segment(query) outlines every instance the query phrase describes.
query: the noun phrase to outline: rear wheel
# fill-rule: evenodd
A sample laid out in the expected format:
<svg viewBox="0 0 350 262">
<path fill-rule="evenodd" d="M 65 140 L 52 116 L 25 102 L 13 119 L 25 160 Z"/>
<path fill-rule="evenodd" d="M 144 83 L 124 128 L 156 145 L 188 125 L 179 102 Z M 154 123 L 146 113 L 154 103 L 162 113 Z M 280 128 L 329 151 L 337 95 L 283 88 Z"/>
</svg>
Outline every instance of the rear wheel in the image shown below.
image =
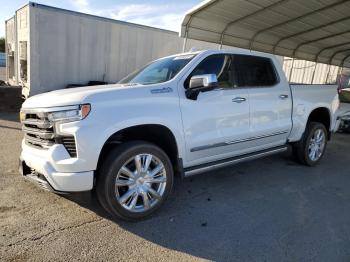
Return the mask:
<svg viewBox="0 0 350 262">
<path fill-rule="evenodd" d="M 324 125 L 320 123 L 314 122 L 310 122 L 307 126 L 304 134 L 301 140 L 294 146 L 293 150 L 296 157 L 301 163 L 309 166 L 313 166 L 317 164 L 322 158 L 325 152 L 327 144 L 327 131 Z"/>
<path fill-rule="evenodd" d="M 170 160 L 163 150 L 152 144 L 140 141 L 141 142 L 129 142 L 122 145 L 111 152 L 106 160 L 102 165 L 100 170 L 96 188 L 97 196 L 103 207 L 111 214 L 127 220 L 138 220 L 150 215 L 158 209 L 168 196 L 172 189 L 173 183 L 173 169 Z"/>
</svg>

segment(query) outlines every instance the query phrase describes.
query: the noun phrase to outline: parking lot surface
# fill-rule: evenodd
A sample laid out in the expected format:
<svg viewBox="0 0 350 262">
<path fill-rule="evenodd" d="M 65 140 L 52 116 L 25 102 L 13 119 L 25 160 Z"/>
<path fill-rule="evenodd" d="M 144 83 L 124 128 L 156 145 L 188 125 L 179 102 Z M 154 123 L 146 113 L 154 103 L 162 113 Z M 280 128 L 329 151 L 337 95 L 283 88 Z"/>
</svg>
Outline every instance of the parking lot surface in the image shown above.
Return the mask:
<svg viewBox="0 0 350 262">
<path fill-rule="evenodd" d="M 321 164 L 313 168 L 305 167 L 295 163 L 289 154 L 279 155 L 246 163 L 183 180 L 176 179 L 174 192 L 159 212 L 147 220 L 135 224 L 112 219 L 100 208 L 93 197 L 88 193 L 71 195 L 63 197 L 42 190 L 22 178 L 18 173 L 17 169 L 22 133 L 17 114 L 0 113 L 0 258 L 5 261 L 42 260 L 68 261 L 73 260 L 129 260 L 162 261 L 205 260 L 228 261 L 350 261 L 350 134 L 336 134 L 328 146 L 327 152 Z"/>
</svg>

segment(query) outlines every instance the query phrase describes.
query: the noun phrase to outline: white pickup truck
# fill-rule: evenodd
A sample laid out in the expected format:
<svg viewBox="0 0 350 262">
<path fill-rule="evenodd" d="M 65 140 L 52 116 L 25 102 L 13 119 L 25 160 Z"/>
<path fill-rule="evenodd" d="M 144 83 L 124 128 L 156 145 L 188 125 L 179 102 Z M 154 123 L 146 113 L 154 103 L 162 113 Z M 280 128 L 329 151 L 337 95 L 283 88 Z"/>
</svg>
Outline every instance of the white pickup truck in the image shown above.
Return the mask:
<svg viewBox="0 0 350 262">
<path fill-rule="evenodd" d="M 330 85 L 289 85 L 281 66 L 273 55 L 249 51 L 207 50 L 198 52 L 180 54 L 159 59 L 128 76 L 115 85 L 84 87 L 55 91 L 31 97 L 24 103 L 20 113 L 24 134 L 20 164 L 20 171 L 24 177 L 36 182 L 46 189 L 59 193 L 94 190 L 101 205 L 113 215 L 130 220 L 140 219 L 156 211 L 172 191 L 174 173 L 185 177 L 244 161 L 281 152 L 292 146 L 296 157 L 301 163 L 312 166 L 318 163 L 324 154 L 327 142 L 339 124 L 335 116 L 339 105 L 337 87 Z"/>
</svg>

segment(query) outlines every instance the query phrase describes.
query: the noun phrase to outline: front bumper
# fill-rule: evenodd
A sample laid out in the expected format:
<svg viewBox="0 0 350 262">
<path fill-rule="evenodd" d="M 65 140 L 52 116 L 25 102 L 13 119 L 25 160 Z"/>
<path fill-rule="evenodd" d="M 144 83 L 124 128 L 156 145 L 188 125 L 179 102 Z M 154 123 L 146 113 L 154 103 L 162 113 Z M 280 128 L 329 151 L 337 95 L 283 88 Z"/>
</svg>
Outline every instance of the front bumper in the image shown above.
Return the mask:
<svg viewBox="0 0 350 262">
<path fill-rule="evenodd" d="M 55 193 L 88 191 L 93 189 L 94 171 L 76 172 L 70 172 L 66 170 L 63 172 L 59 172 L 54 168 L 57 167 L 57 163 L 67 161 L 64 159 L 71 159 L 62 145 L 55 145 L 48 150 L 42 150 L 29 147 L 22 142 L 22 152 L 20 158 L 20 171 L 23 176 L 36 183 L 47 190 L 57 192 Z M 64 169 L 66 169 L 74 163 L 67 163 Z"/>
</svg>

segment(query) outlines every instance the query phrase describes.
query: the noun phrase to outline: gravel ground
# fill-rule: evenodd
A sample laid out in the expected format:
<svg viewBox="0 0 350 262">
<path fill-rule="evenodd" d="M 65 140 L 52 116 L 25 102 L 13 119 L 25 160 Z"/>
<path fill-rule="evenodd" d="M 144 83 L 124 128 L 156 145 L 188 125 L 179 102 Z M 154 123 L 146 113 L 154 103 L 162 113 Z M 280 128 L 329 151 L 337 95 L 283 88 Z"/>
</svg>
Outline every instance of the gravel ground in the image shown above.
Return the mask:
<svg viewBox="0 0 350 262">
<path fill-rule="evenodd" d="M 17 171 L 18 158 L 20 151 L 20 142 L 22 135 L 16 114 L 0 113 L 0 260 L 11 261 L 33 260 L 37 261 L 48 260 L 66 261 L 75 260 L 111 260 L 180 261 L 187 260 L 246 261 L 350 261 L 350 150 L 350 135 L 337 134 L 329 145 L 326 156 L 321 164 L 313 169 L 298 165 L 287 154 L 270 157 L 183 180 L 176 180 L 174 193 L 159 212 L 150 219 L 137 223 L 114 221 L 99 207 L 93 197 L 88 193 L 71 195 L 64 197 L 43 191 L 20 177 Z"/>
</svg>

